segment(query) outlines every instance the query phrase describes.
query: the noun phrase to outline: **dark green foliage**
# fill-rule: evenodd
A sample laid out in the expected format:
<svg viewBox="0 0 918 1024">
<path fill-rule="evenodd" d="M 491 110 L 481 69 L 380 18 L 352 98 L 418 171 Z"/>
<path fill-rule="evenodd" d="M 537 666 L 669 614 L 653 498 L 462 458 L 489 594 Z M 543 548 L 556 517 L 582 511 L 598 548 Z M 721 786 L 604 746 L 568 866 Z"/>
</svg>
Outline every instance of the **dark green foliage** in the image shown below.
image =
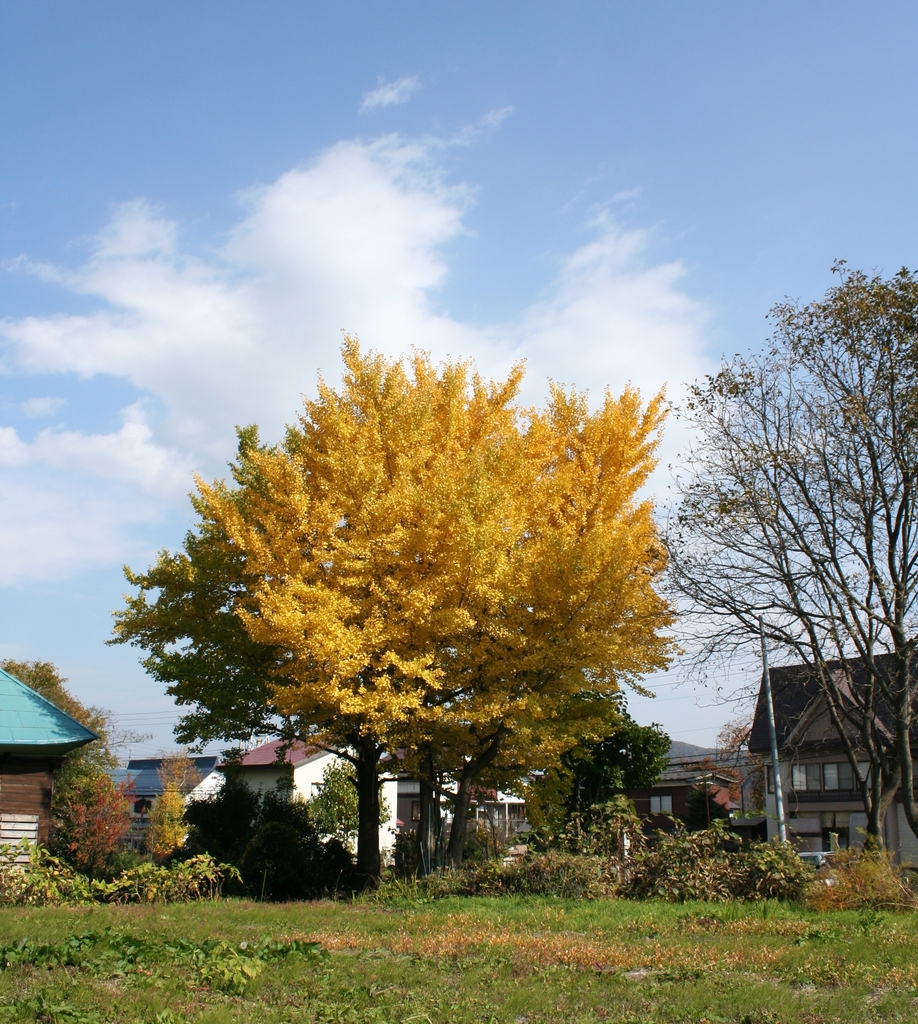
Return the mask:
<svg viewBox="0 0 918 1024">
<path fill-rule="evenodd" d="M 310 815 L 308 805 L 277 792 L 255 793 L 230 771 L 223 789 L 212 799 L 191 802 L 186 809 L 186 819 L 190 826 L 185 852 L 205 852 L 236 865 L 242 875 L 237 887 L 227 886 L 228 893 L 236 891 L 267 900 L 293 900 L 312 899 L 340 892 L 350 892 L 354 885 L 352 856 L 336 838 L 323 838 Z"/>
<path fill-rule="evenodd" d="M 250 841 L 240 864 L 244 883 L 251 894 L 260 898 L 268 899 L 282 901 L 312 899 L 341 892 L 349 893 L 354 885 L 352 857 L 337 839 L 321 840 L 318 832 L 305 813 L 297 816 L 291 814 L 287 820 L 267 820 L 259 827 Z M 287 805 L 290 810 L 305 810 L 304 806 L 291 803 Z"/>
<path fill-rule="evenodd" d="M 714 792 L 709 788 L 699 785 L 694 788 L 687 798 L 686 807 L 687 812 L 685 824 L 688 831 L 699 831 L 709 828 L 714 822 L 727 819 L 729 814 L 726 808 L 715 800 Z"/>
<path fill-rule="evenodd" d="M 397 832 L 394 841 L 394 869 L 397 876 L 403 878 L 411 878 L 417 874 L 419 862 L 419 853 L 416 833 L 413 829 L 405 832 Z"/>
<path fill-rule="evenodd" d="M 211 798 L 192 801 L 186 805 L 185 817 L 189 830 L 184 849 L 191 853 L 209 853 L 218 860 L 238 865 L 254 832 L 261 809 L 261 800 L 258 794 L 252 791 L 229 766 L 225 773 L 225 781 L 219 792 Z"/>
<path fill-rule="evenodd" d="M 606 803 L 618 792 L 651 786 L 667 766 L 667 757 L 671 741 L 658 725 L 642 726 L 626 716 L 613 733 L 601 741 L 585 744 L 563 757 L 563 764 L 571 774 L 571 785 L 568 801 L 568 815 L 580 814 L 593 805 Z"/>
</svg>

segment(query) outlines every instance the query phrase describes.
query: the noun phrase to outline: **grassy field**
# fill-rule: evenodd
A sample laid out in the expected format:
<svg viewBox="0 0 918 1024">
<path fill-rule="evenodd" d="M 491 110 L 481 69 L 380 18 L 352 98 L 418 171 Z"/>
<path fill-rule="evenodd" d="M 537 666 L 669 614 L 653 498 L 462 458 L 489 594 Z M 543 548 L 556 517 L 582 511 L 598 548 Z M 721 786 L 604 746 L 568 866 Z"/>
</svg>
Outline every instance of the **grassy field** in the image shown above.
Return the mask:
<svg viewBox="0 0 918 1024">
<path fill-rule="evenodd" d="M 0 912 L 0 1021 L 52 1024 L 257 1022 L 419 1024 L 578 1022 L 729 1022 L 757 1024 L 918 1020 L 918 915 L 816 914 L 781 905 L 670 905 L 621 901 L 567 902 L 536 898 L 452 899 L 435 903 L 391 905 L 330 903 L 271 905 L 242 902 L 135 907 L 5 909 Z"/>
</svg>

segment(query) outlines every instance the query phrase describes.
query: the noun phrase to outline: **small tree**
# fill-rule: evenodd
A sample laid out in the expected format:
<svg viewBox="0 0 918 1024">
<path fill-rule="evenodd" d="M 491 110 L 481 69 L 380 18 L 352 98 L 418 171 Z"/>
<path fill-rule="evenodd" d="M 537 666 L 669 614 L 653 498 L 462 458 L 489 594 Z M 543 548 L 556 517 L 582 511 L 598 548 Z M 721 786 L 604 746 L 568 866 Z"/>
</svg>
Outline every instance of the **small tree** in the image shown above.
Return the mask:
<svg viewBox="0 0 918 1024">
<path fill-rule="evenodd" d="M 668 763 L 668 753 L 671 743 L 670 738 L 659 725 L 642 726 L 626 716 L 619 727 L 603 740 L 583 745 L 562 760 L 572 774 L 571 808 L 607 803 L 613 796 L 626 790 L 649 787 L 658 779 Z"/>
<path fill-rule="evenodd" d="M 351 848 L 357 836 L 359 811 L 357 794 L 352 767 L 345 762 L 331 762 L 323 771 L 321 789 L 309 802 L 309 808 L 313 821 L 321 833 L 338 838 L 346 847 Z"/>
<path fill-rule="evenodd" d="M 590 820 L 593 806 L 607 804 L 625 791 L 652 786 L 667 766 L 671 740 L 659 725 L 641 726 L 624 713 L 619 725 L 602 740 L 582 743 L 563 756 L 559 766 L 538 776 L 526 786 L 527 819 L 549 839 L 565 830 L 575 829 Z"/>
<path fill-rule="evenodd" d="M 200 781 L 200 776 L 193 761 L 185 753 L 164 758 L 159 773 L 164 791 L 155 801 L 151 810 L 148 842 L 150 854 L 159 859 L 167 857 L 183 845 L 188 827 L 185 817 L 185 799 Z"/>
<path fill-rule="evenodd" d="M 132 790 L 126 783 L 115 786 L 109 776 L 103 773 L 83 773 L 73 778 L 68 788 L 66 800 L 56 802 L 54 848 L 60 853 L 78 870 L 92 877 L 103 876 L 111 859 L 121 848 L 130 831 Z"/>
</svg>

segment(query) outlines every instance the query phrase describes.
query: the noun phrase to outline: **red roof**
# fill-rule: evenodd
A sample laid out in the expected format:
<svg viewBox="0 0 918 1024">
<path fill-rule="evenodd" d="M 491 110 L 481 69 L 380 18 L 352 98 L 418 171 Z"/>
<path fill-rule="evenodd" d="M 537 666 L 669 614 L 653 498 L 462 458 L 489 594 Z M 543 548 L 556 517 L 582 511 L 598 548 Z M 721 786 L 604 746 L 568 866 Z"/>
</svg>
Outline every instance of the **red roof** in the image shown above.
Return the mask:
<svg viewBox="0 0 918 1024">
<path fill-rule="evenodd" d="M 277 757 L 278 748 L 286 743 L 282 740 L 276 740 L 255 748 L 246 753 L 241 759 L 240 764 L 244 767 L 267 767 L 276 766 L 278 762 Z M 319 748 L 307 745 L 300 741 L 295 741 L 289 745 L 284 757 L 285 763 L 296 766 L 309 760 L 315 755 L 322 752 Z"/>
</svg>

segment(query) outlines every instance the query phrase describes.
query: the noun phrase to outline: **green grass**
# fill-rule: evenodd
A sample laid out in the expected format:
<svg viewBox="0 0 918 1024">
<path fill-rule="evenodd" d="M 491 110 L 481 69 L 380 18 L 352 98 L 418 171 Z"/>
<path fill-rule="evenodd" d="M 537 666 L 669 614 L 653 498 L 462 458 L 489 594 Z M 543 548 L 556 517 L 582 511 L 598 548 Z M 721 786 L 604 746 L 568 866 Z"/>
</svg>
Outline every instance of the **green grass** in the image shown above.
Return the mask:
<svg viewBox="0 0 918 1024">
<path fill-rule="evenodd" d="M 326 903 L 265 905 L 238 901 L 146 907 L 0 909 L 0 1006 L 0 1021 L 58 1024 L 263 1022 L 377 1024 L 538 1024 L 549 1021 L 682 1022 L 757 1024 L 918 1020 L 918 915 L 818 914 L 782 905 L 670 905 L 621 901 L 569 902 L 541 898 L 451 899 L 425 904 Z M 327 952 L 317 953 L 307 943 L 319 940 Z"/>
</svg>

